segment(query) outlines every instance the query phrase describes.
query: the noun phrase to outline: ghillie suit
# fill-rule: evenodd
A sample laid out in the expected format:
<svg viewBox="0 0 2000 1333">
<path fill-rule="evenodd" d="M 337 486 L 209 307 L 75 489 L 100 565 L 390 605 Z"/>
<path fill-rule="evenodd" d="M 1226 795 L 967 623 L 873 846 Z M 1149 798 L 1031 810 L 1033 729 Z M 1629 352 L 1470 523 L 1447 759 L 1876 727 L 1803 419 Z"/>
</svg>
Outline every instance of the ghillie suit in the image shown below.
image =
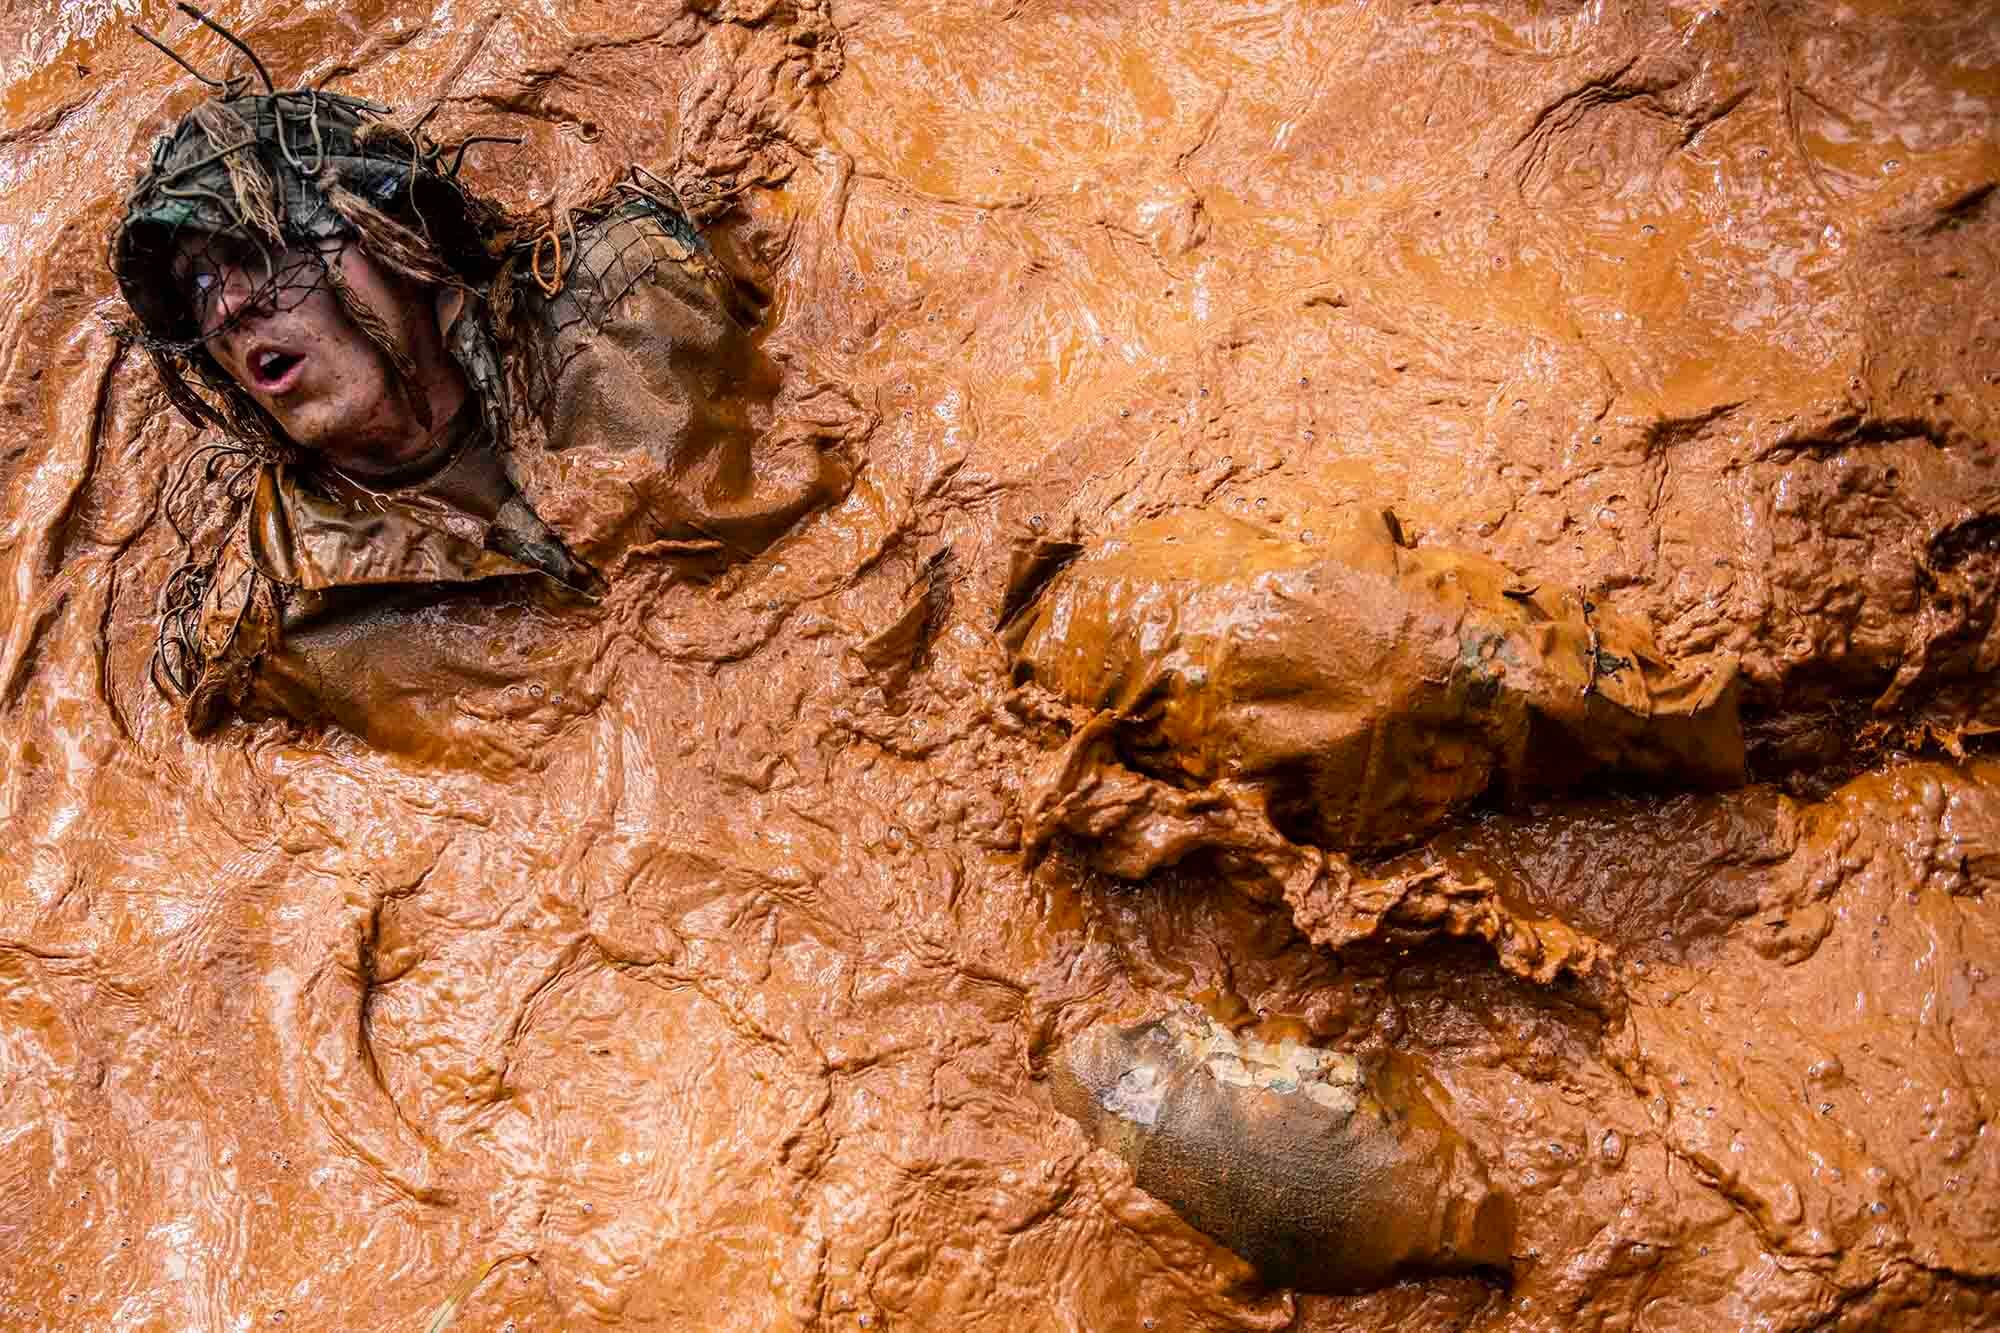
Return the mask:
<svg viewBox="0 0 2000 1333">
<path fill-rule="evenodd" d="M 248 55 L 266 90 L 210 79 L 142 31 L 215 92 L 158 141 L 112 239 L 110 263 L 169 398 L 191 422 L 227 437 L 194 450 L 166 495 L 166 515 L 191 554 L 164 587 L 152 679 L 186 701 L 188 725 L 199 734 L 235 713 L 317 718 L 317 671 L 287 654 L 288 633 L 407 589 L 520 577 L 542 580 L 554 595 L 590 598 L 604 588 L 598 568 L 642 543 L 689 561 L 726 562 L 766 545 L 810 509 L 842 494 L 849 478 L 839 412 L 797 429 L 772 424 L 776 379 L 748 338 L 760 313 L 753 295 L 722 268 L 664 181 L 640 168 L 590 203 L 537 226 L 510 217 L 459 183 L 466 149 L 489 135 L 444 146 L 373 101 L 317 89 L 277 90 L 248 45 L 189 5 L 181 7 Z M 208 341 L 235 322 L 329 290 L 350 322 L 373 344 L 420 423 L 433 428 L 410 362 L 379 314 L 341 277 L 340 256 L 350 244 L 409 287 L 439 294 L 443 344 L 471 390 L 465 410 L 440 433 L 444 444 L 405 475 L 356 479 L 298 446 L 213 356 Z M 218 327 L 199 318 L 225 261 L 256 287 Z"/>
</svg>

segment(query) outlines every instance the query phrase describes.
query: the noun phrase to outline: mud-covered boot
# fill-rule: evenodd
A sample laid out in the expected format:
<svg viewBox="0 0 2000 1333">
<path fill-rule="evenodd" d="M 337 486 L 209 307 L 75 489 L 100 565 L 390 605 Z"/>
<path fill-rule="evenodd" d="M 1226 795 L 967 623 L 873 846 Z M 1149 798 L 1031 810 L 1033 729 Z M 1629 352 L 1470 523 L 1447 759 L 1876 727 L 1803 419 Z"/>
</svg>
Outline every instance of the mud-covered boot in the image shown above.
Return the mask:
<svg viewBox="0 0 2000 1333">
<path fill-rule="evenodd" d="M 1126 1029 L 1104 1024 L 1074 1038 L 1059 1052 L 1051 1082 L 1057 1107 L 1081 1123 L 1097 1143 L 1128 1160 L 1139 1187 L 1172 1206 L 1187 1222 L 1250 1262 L 1272 1284 L 1319 1291 L 1350 1290 L 1383 1284 L 1395 1277 L 1508 1266 L 1514 1219 L 1512 1200 L 1492 1187 L 1474 1150 L 1445 1122 L 1411 1076 L 1366 1071 L 1354 1057 L 1287 1041 L 1269 1043 L 1238 1037 L 1198 1012 L 1179 1012 Z"/>
</svg>

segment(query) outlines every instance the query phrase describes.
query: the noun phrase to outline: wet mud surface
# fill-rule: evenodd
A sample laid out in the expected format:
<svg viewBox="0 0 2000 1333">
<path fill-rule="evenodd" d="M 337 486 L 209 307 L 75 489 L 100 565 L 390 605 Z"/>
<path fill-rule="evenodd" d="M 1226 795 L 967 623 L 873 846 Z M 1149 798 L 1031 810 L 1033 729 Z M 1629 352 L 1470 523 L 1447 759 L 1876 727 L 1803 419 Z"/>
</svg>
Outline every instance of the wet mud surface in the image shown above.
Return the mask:
<svg viewBox="0 0 2000 1333">
<path fill-rule="evenodd" d="M 1990 757 L 1999 648 L 2000 11 L 1985 3 L 695 5 L 221 7 L 291 84 L 354 65 L 342 86 L 528 145 L 475 150 L 470 177 L 514 206 L 570 196 L 634 159 L 668 176 L 775 299 L 764 349 L 795 400 L 860 404 L 852 489 L 756 559 L 706 581 L 636 558 L 588 618 L 500 598 L 408 608 L 372 738 L 262 723 L 196 742 L 145 679 L 155 593 L 179 557 L 159 502 L 190 435 L 118 338 L 104 245 L 132 170 L 195 90 L 103 6 L 7 10 L 0 238 L 0 1328 L 351 1328 L 553 1328 L 1776 1329 L 2000 1327 L 2000 1019 L 2000 762 Z M 1732 662 L 1748 784 L 1714 791 L 1648 773 L 1555 791 L 1488 790 L 1330 869 L 1255 883 L 1227 846 L 1113 874 L 1074 827 L 1029 847 L 1036 785 L 1090 719 L 1075 698 L 1020 678 L 998 627 L 1022 540 L 1099 542 L 1176 513 L 1227 517 L 1308 547 L 1354 511 L 1390 511 L 1414 551 L 1461 551 L 1642 631 L 1663 662 Z M 1061 1107 L 1065 1063 L 1109 1033 L 1197 1012 L 1239 1040 L 1422 1071 L 1425 1100 L 1511 1211 L 1505 1261 L 1346 1295 L 1278 1287 L 1179 1215 Z M 1249 849 L 1300 849 L 1303 819 Z"/>
</svg>

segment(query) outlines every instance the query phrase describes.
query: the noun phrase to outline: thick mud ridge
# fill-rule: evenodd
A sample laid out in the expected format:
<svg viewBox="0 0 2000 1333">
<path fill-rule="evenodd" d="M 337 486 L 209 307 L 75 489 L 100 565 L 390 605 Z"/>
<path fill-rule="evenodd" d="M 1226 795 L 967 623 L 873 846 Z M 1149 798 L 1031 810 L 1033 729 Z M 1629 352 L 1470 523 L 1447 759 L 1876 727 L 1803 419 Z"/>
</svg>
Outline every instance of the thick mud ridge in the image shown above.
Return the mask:
<svg viewBox="0 0 2000 1333">
<path fill-rule="evenodd" d="M 2000 654 L 2000 9 L 1982 0 L 1677 3 L 795 3 L 219 5 L 286 83 L 338 85 L 525 145 L 473 149 L 467 176 L 513 206 L 568 196 L 631 160 L 667 175 L 775 299 L 766 350 L 797 400 L 862 404 L 853 490 L 754 561 L 704 583 L 636 559 L 598 613 L 570 621 L 483 604 L 414 615 L 399 650 L 431 658 L 419 690 L 383 694 L 373 736 L 242 725 L 199 743 L 145 679 L 156 593 L 181 554 L 159 504 L 192 440 L 115 322 L 104 244 L 132 171 L 197 87 L 124 27 L 185 28 L 160 0 L 10 10 L 0 197 L 0 1328 L 54 1329 L 580 1329 L 1917 1329 L 2000 1327 L 2000 762 L 1987 756 Z M 1044 820 L 1064 755 L 1112 768 L 1132 753 L 1085 754 L 1088 709 L 1020 672 L 1002 626 L 1023 550 L 1093 548 L 1151 523 L 1223 516 L 1305 550 L 1386 511 L 1398 549 L 1497 562 L 1577 635 L 1590 609 L 1735 690 L 1744 781 L 1679 782 L 1665 768 L 1551 790 L 1471 784 L 1381 845 L 1321 846 L 1299 812 L 1120 860 L 1088 819 Z M 1190 1224 L 1090 1132 L 1067 1055 L 1125 1032 L 1182 1033 L 1242 1081 L 1324 1077 L 1303 1117 L 1368 1105 L 1359 1069 L 1404 1069 L 1512 1238 L 1465 1270 L 1339 1295 L 1283 1288 Z M 213 68 L 227 49 L 195 33 L 182 47 Z"/>
</svg>

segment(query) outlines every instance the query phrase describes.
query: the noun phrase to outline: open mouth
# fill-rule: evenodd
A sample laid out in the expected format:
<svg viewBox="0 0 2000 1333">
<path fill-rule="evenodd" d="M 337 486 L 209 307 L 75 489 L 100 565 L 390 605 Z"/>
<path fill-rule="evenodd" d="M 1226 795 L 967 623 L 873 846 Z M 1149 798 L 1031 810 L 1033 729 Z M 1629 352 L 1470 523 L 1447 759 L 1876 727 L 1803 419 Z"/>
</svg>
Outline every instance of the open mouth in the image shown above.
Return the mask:
<svg viewBox="0 0 2000 1333">
<path fill-rule="evenodd" d="M 303 361 L 303 356 L 271 349 L 259 349 L 249 358 L 249 368 L 256 387 L 266 394 L 278 393 L 289 387 L 296 378 L 296 373 Z"/>
</svg>

